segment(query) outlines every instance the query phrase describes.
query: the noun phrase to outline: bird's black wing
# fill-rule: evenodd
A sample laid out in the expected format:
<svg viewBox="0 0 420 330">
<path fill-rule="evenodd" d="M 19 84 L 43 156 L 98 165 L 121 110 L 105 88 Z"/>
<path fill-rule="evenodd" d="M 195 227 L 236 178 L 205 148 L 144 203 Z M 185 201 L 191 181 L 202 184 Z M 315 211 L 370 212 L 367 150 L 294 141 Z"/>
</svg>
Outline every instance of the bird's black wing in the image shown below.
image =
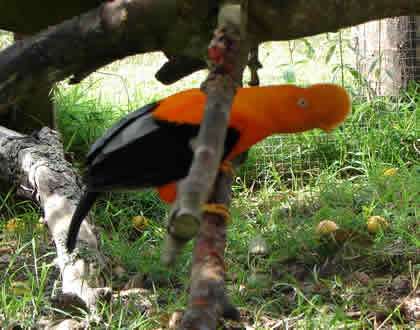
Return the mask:
<svg viewBox="0 0 420 330">
<path fill-rule="evenodd" d="M 134 112 L 109 129 L 93 146 L 88 156 L 89 169 L 86 177 L 89 191 L 129 191 L 161 186 L 182 179 L 187 175 L 193 156 L 193 151 L 191 147 L 191 140 L 198 135 L 199 124 L 179 123 L 155 119 L 152 112 L 159 104 L 154 103 Z M 236 144 L 239 138 L 239 131 L 229 127 L 225 143 L 224 158 L 228 155 Z"/>
<path fill-rule="evenodd" d="M 94 142 L 87 156 L 87 160 L 89 163 L 93 161 L 98 154 L 104 152 L 104 148 L 110 149 L 115 149 L 121 147 L 121 144 L 129 144 L 133 140 L 137 139 L 151 130 L 155 128 L 154 124 L 145 131 L 138 127 L 138 124 L 142 125 L 144 130 L 145 126 L 142 121 L 137 119 L 144 117 L 150 116 L 151 112 L 160 104 L 156 102 L 144 106 L 124 117 L 110 128 L 99 138 Z M 130 130 L 130 134 L 124 133 L 126 130 Z M 133 129 L 133 122 L 136 129 Z M 116 138 L 118 134 L 120 138 Z"/>
<path fill-rule="evenodd" d="M 153 103 L 145 106 L 126 116 L 104 133 L 101 137 L 96 140 L 87 156 L 88 160 L 88 164 L 90 169 L 87 177 L 88 185 L 87 189 L 80 200 L 72 217 L 67 237 L 66 246 L 70 253 L 74 250 L 82 221 L 87 215 L 100 193 L 101 189 L 93 189 L 91 182 L 95 180 L 91 177 L 92 169 L 96 164 L 106 163 L 105 158 L 114 151 L 127 145 L 156 129 L 157 127 L 151 119 L 151 113 L 159 103 Z M 108 171 L 112 172 L 114 170 L 110 167 Z"/>
</svg>

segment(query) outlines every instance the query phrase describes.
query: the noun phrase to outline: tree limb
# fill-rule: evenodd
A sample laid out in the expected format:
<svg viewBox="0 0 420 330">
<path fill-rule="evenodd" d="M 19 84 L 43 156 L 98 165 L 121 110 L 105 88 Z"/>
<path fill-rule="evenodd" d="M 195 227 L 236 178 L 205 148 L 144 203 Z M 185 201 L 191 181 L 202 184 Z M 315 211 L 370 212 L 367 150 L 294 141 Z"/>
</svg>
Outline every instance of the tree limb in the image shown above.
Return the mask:
<svg viewBox="0 0 420 330">
<path fill-rule="evenodd" d="M 231 107 L 236 90 L 240 85 L 241 71 L 244 67 L 244 61 L 237 60 L 241 58 L 240 41 L 240 5 L 227 5 L 221 8 L 219 26 L 216 30 L 208 48 L 209 53 L 210 71 L 206 81 L 202 85 L 202 89 L 207 95 L 203 118 L 198 135 L 193 144 L 194 158 L 187 177 L 177 185 L 177 200 L 173 205 L 170 213 L 168 229 L 169 236 L 179 241 L 181 246 L 196 234 L 200 223 L 202 206 L 209 198 L 219 167 L 223 152 L 228 120 L 230 116 Z M 172 263 L 178 251 L 166 249 L 164 255 L 164 263 Z"/>
<path fill-rule="evenodd" d="M 100 5 L 105 0 L 75 0 L 69 1 L 43 0 L 41 6 L 39 1 L 28 1 L 0 0 L 0 13 L 2 13 L 2 18 L 0 21 L 0 29 L 26 34 L 33 34 L 49 27 L 60 23 L 67 19 L 71 18 L 96 7 Z"/>
<path fill-rule="evenodd" d="M 200 60 L 205 58 L 205 52 L 217 19 L 217 2 L 210 0 L 197 1 L 189 0 L 178 1 L 172 0 L 116 0 L 105 2 L 100 6 L 51 28 L 20 44 L 11 46 L 0 54 L 0 112 L 7 106 L 29 95 L 42 86 L 56 82 L 73 75 L 75 83 L 100 67 L 129 55 L 161 50 L 172 56 L 186 56 Z M 420 0 L 370 0 L 367 5 L 366 0 L 310 0 L 282 1 L 274 0 L 250 1 L 248 25 L 248 39 L 255 45 L 265 41 L 296 39 L 355 25 L 371 20 L 394 16 L 409 15 L 420 15 Z M 16 15 L 14 22 L 23 21 L 29 17 Z M 17 29 L 20 25 L 17 23 L 12 26 Z M 62 2 L 55 2 L 60 7 Z M 14 2 L 8 1 L 10 7 Z M 93 0 L 88 3 L 94 4 Z"/>
<path fill-rule="evenodd" d="M 164 84 L 171 84 L 177 81 L 190 74 L 202 69 L 207 68 L 207 64 L 204 60 L 180 55 L 182 56 L 170 56 L 167 62 L 162 65 L 162 66 L 155 75 L 155 78 Z"/>
<path fill-rule="evenodd" d="M 220 215 L 208 213 L 204 213 L 196 239 L 193 255 L 190 289 L 188 308 L 184 315 L 183 324 L 183 329 L 197 329 L 205 325 L 210 329 L 215 329 L 219 320 L 223 318 L 239 321 L 240 317 L 239 312 L 232 304 L 226 294 L 224 285 L 226 269 L 224 261 L 224 252 L 226 244 L 226 232 L 227 224 L 226 220 Z M 225 204 L 229 208 L 231 197 L 231 187 L 233 179 L 232 175 L 220 171 L 215 184 L 215 188 L 209 201 L 211 203 Z"/>
<path fill-rule="evenodd" d="M 59 134 L 45 127 L 34 136 L 25 136 L 0 126 L 0 175 L 19 187 L 23 187 L 26 192 L 31 192 L 30 197 L 40 204 L 44 214 L 44 222 L 48 227 L 56 246 L 57 255 L 56 264 L 60 270 L 63 282 L 62 287 L 63 294 L 74 298 L 69 301 L 82 300 L 85 306 L 93 307 L 99 297 L 105 294 L 110 294 L 109 289 L 103 288 L 92 288 L 89 284 L 88 277 L 97 275 L 92 273 L 92 266 L 104 264 L 98 257 L 100 253 L 95 253 L 89 262 L 82 259 L 76 259 L 68 254 L 65 245 L 68 227 L 77 202 L 81 196 L 81 191 L 76 180 L 77 176 L 76 172 L 64 158 L 64 153 Z M 89 224 L 84 221 L 80 234 L 80 241 L 91 250 L 98 251 L 97 240 Z"/>
<path fill-rule="evenodd" d="M 220 215 L 206 213 L 201 220 L 202 205 L 207 201 L 225 205 L 228 209 L 230 202 L 230 190 L 232 182 L 232 175 L 221 173 L 215 187 L 213 187 L 223 152 L 227 127 L 236 87 L 241 86 L 242 74 L 246 62 L 249 49 L 246 40 L 246 22 L 247 4 L 246 0 L 241 5 L 227 3 L 220 8 L 219 25 L 208 48 L 209 54 L 210 72 L 201 89 L 207 94 L 203 120 L 197 137 L 193 144 L 194 156 L 188 176 L 177 185 L 177 200 L 171 210 L 168 228 L 168 243 L 179 242 L 166 247 L 164 258 L 165 263 L 171 263 L 182 248 L 183 244 L 199 229 L 195 244 L 188 309 L 184 315 L 182 329 L 216 329 L 218 321 L 222 316 L 239 320 L 239 313 L 226 297 L 224 287 L 225 268 L 223 255 L 226 243 L 226 219 Z M 174 251 L 167 248 L 179 249 Z"/>
<path fill-rule="evenodd" d="M 370 21 L 387 17 L 414 15 L 420 15 L 420 0 L 370 0 L 367 4 L 365 0 L 261 0 L 249 2 L 249 27 L 250 39 L 260 41 L 296 39 L 320 33 L 336 30 Z M 66 1 L 44 0 L 41 7 L 37 2 L 6 0 L 1 0 L 0 5 L 0 11 L 2 15 L 0 22 L 0 29 L 32 34 L 93 9 L 103 2 L 115 2 L 103 0 L 80 0 Z M 189 31 L 204 32 L 205 22 L 202 21 L 217 14 L 215 10 L 216 1 L 212 0 L 195 1 L 191 0 L 177 0 L 176 23 L 186 18 L 191 24 Z M 173 24 L 170 39 L 176 38 L 181 46 L 185 49 L 190 40 L 188 36 L 182 35 L 185 29 L 179 24 Z M 209 39 L 200 40 L 194 35 L 195 42 L 205 46 Z M 149 6 L 150 1 L 143 1 L 131 0 L 143 6 Z M 167 6 L 164 2 L 157 1 L 162 12 Z M 162 34 L 159 39 L 165 39 Z M 207 36 L 211 36 L 207 30 Z M 187 51 L 191 57 L 193 54 Z M 206 16 L 206 11 L 210 16 Z"/>
<path fill-rule="evenodd" d="M 173 0 L 135 0 L 129 1 L 115 0 L 56 26 L 20 43 L 16 43 L 0 53 L 0 112 L 7 107 L 23 98 L 27 97 L 41 86 L 62 80 L 67 77 L 73 75 L 73 82 L 78 82 L 87 75 L 106 64 L 129 55 L 160 49 L 159 36 L 166 34 L 171 21 L 172 13 L 174 9 Z M 161 10 L 161 6 L 165 6 L 165 10 Z"/>
</svg>

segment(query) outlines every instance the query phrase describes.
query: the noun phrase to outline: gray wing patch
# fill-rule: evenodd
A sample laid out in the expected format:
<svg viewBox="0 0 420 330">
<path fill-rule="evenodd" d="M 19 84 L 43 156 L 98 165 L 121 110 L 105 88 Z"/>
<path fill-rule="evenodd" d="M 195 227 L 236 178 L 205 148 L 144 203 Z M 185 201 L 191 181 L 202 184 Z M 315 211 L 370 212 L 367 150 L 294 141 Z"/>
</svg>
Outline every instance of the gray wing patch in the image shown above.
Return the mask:
<svg viewBox="0 0 420 330">
<path fill-rule="evenodd" d="M 95 163 L 97 162 L 95 158 L 100 154 L 108 153 L 129 144 L 145 134 L 147 134 L 144 130 L 149 132 L 157 127 L 150 113 L 157 107 L 158 103 L 153 103 L 145 106 L 124 117 L 109 129 L 99 138 L 94 142 L 87 156 L 88 163 L 92 162 Z M 151 124 L 150 128 L 146 127 Z"/>
</svg>

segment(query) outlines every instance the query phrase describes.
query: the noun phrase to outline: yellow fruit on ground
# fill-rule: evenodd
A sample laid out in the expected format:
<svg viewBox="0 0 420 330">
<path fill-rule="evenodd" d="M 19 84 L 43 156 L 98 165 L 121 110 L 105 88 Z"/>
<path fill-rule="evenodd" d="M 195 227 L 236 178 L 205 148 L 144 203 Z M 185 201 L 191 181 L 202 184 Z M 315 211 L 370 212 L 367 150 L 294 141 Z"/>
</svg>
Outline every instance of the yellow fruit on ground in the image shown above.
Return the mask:
<svg viewBox="0 0 420 330">
<path fill-rule="evenodd" d="M 368 232 L 373 233 L 377 233 L 380 229 L 381 228 L 385 228 L 389 226 L 388 222 L 382 217 L 380 216 L 372 216 L 368 218 L 367 222 L 367 226 Z"/>
<path fill-rule="evenodd" d="M 148 219 L 142 216 L 136 216 L 132 219 L 132 223 L 135 228 L 139 230 L 143 230 L 147 228 L 149 222 Z"/>
<path fill-rule="evenodd" d="M 328 220 L 323 220 L 317 225 L 316 229 L 316 233 L 318 234 L 322 234 L 331 233 L 336 231 L 340 228 L 339 227 L 335 222 Z"/>
<path fill-rule="evenodd" d="M 7 222 L 6 227 L 6 229 L 10 232 L 14 232 L 22 229 L 23 225 L 21 221 L 21 219 L 17 218 L 12 218 Z"/>
<path fill-rule="evenodd" d="M 386 170 L 385 170 L 383 175 L 389 177 L 387 176 L 391 176 L 397 172 L 397 169 L 395 168 L 390 168 Z"/>
</svg>

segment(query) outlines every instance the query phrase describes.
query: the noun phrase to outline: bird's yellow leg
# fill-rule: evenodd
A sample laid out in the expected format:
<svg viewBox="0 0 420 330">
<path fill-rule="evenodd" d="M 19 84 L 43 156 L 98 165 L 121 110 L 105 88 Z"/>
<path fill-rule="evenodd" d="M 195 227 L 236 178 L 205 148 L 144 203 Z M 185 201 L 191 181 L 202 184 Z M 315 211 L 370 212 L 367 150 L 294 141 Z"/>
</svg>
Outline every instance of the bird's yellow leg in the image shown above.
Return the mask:
<svg viewBox="0 0 420 330">
<path fill-rule="evenodd" d="M 221 215 L 226 221 L 226 222 L 231 223 L 232 221 L 231 215 L 229 214 L 228 207 L 223 204 L 211 203 L 207 203 L 209 204 L 205 204 L 202 208 L 202 211 L 205 212 L 217 214 Z"/>
</svg>

